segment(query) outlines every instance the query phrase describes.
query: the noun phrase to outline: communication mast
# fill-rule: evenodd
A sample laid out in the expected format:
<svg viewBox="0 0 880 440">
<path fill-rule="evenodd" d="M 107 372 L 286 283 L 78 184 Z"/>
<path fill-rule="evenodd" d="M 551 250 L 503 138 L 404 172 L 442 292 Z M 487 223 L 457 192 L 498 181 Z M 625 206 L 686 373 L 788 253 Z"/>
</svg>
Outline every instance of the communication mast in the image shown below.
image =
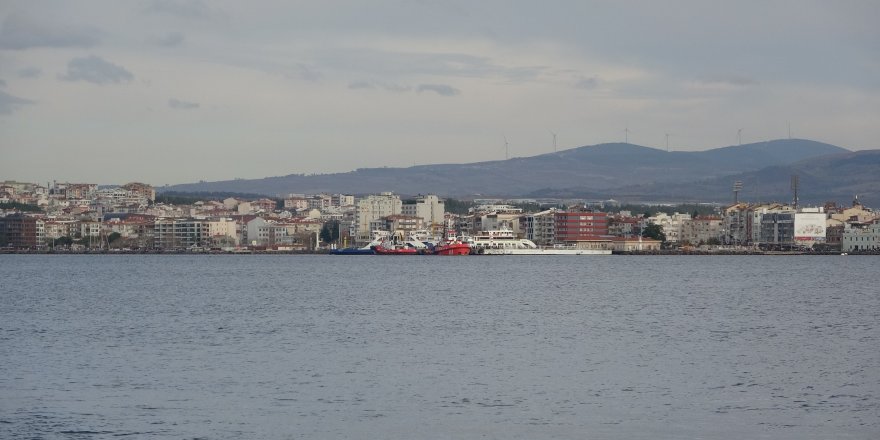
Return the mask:
<svg viewBox="0 0 880 440">
<path fill-rule="evenodd" d="M 734 200 L 734 204 L 738 204 L 738 195 L 741 190 L 742 190 L 743 185 L 742 181 L 735 181 L 733 187 Z"/>
</svg>

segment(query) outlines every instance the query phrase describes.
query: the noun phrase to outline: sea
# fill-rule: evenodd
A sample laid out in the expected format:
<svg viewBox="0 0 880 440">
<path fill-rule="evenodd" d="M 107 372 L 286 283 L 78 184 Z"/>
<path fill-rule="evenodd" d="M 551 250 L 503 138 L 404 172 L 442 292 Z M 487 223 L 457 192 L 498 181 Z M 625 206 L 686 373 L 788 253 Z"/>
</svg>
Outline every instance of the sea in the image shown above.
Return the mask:
<svg viewBox="0 0 880 440">
<path fill-rule="evenodd" d="M 0 255 L 0 439 L 873 439 L 880 438 L 880 256 L 494 256 L 162 255 Z"/>
</svg>

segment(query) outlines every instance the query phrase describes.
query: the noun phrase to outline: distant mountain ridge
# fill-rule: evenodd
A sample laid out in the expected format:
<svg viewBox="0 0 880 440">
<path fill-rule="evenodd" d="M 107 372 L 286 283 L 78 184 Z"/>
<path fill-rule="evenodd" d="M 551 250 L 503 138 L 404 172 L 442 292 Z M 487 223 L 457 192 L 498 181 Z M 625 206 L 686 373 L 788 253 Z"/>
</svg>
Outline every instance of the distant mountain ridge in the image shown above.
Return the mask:
<svg viewBox="0 0 880 440">
<path fill-rule="evenodd" d="M 708 182 L 729 176 L 758 171 L 768 167 L 785 167 L 817 157 L 845 154 L 851 151 L 832 145 L 803 139 L 785 139 L 693 152 L 667 151 L 625 143 L 612 143 L 581 147 L 536 156 L 463 164 L 420 165 L 406 168 L 365 168 L 345 173 L 314 175 L 291 175 L 258 179 L 205 182 L 168 186 L 157 190 L 186 192 L 225 191 L 279 195 L 291 193 L 356 193 L 360 194 L 392 191 L 403 194 L 434 193 L 452 197 L 486 196 L 513 197 L 541 193 L 563 192 L 604 197 L 631 192 L 651 193 L 643 190 L 652 187 L 673 187 L 690 182 Z"/>
<path fill-rule="evenodd" d="M 863 203 L 876 208 L 880 207 L 880 150 L 865 150 L 805 159 L 792 164 L 771 166 L 758 170 L 694 182 L 676 184 L 664 186 L 636 185 L 618 189 L 614 196 L 630 199 L 698 201 L 732 201 L 732 183 L 738 181 L 744 183 L 739 197 L 741 201 L 761 202 L 777 201 L 790 203 L 794 200 L 791 188 L 791 176 L 797 175 L 799 179 L 799 200 L 801 204 L 821 204 L 827 201 L 850 202 L 856 195 Z"/>
</svg>

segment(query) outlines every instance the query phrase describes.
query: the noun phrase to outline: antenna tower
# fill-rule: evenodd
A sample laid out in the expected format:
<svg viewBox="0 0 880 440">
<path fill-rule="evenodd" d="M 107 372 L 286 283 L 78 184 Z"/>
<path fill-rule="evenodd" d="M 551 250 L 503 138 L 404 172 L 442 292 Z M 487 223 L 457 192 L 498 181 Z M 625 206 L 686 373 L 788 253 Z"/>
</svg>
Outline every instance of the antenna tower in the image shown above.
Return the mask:
<svg viewBox="0 0 880 440">
<path fill-rule="evenodd" d="M 509 145 L 506 136 L 504 136 L 505 152 L 505 160 L 508 160 L 509 158 Z"/>
<path fill-rule="evenodd" d="M 737 129 L 737 133 L 738 145 L 741 146 L 742 144 L 742 128 Z"/>
<path fill-rule="evenodd" d="M 741 190 L 742 190 L 743 185 L 742 181 L 735 181 L 733 187 L 734 200 L 734 204 L 738 204 L 738 195 Z"/>
<path fill-rule="evenodd" d="M 557 135 L 555 132 L 551 131 L 549 132 L 552 134 L 553 146 L 553 151 L 556 152 L 557 152 Z"/>
</svg>

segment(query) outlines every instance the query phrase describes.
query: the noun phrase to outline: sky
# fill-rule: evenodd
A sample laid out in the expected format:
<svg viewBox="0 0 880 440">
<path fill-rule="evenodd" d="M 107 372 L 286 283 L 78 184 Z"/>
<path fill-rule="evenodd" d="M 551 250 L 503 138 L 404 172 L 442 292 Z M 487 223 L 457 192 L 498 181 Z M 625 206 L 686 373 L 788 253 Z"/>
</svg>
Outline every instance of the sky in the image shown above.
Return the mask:
<svg viewBox="0 0 880 440">
<path fill-rule="evenodd" d="M 63 181 L 109 184 L 141 181 L 156 185 L 285 175 L 342 172 L 359 168 L 438 163 L 463 163 L 551 153 L 556 149 L 623 141 L 675 151 L 705 150 L 744 143 L 791 137 L 822 141 L 853 150 L 880 149 L 880 1 L 725 1 L 442 1 L 215 1 L 201 0 L 81 1 L 0 1 L 0 180 Z"/>
</svg>

